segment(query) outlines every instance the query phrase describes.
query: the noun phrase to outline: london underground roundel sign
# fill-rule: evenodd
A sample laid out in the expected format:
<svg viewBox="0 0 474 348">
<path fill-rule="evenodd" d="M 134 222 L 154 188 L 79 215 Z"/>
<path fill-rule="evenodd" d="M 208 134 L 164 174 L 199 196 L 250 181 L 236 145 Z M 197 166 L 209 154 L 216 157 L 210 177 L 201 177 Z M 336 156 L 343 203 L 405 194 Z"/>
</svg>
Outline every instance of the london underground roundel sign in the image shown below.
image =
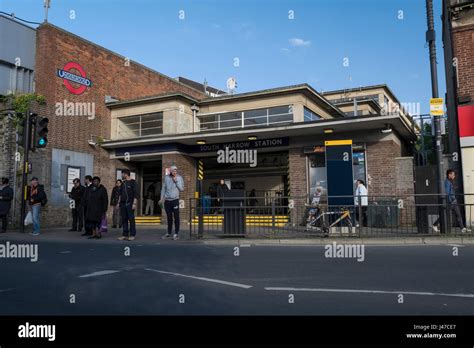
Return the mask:
<svg viewBox="0 0 474 348">
<path fill-rule="evenodd" d="M 64 84 L 70 93 L 77 95 L 84 93 L 87 88 L 92 86 L 91 80 L 86 77 L 86 73 L 82 66 L 75 62 L 69 62 L 65 64 L 64 69 L 57 69 L 57 76 L 63 79 Z"/>
</svg>

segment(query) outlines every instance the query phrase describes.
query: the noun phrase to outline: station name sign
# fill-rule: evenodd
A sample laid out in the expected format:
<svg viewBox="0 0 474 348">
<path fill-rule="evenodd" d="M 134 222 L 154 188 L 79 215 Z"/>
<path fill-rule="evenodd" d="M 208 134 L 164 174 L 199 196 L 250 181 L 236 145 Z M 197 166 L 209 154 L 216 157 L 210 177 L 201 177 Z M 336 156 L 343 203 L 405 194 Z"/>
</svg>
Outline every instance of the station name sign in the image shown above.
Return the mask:
<svg viewBox="0 0 474 348">
<path fill-rule="evenodd" d="M 200 145 L 196 145 L 190 146 L 189 152 L 193 153 L 202 152 L 216 152 L 220 150 L 231 149 L 229 150 L 236 149 L 234 150 L 243 149 L 249 149 L 268 148 L 275 147 L 288 146 L 289 142 L 288 137 L 282 137 L 284 138 L 261 139 L 245 141 L 213 144 Z"/>
</svg>

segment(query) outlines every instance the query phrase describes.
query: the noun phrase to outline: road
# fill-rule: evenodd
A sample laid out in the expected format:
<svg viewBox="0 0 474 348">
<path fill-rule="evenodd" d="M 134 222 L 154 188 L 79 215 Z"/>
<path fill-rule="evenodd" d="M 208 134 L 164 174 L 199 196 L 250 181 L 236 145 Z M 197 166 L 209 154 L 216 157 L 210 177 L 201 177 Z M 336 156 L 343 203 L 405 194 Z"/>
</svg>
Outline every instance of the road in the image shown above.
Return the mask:
<svg viewBox="0 0 474 348">
<path fill-rule="evenodd" d="M 353 258 L 326 258 L 324 246 L 243 246 L 239 248 L 239 256 L 235 256 L 234 245 L 209 245 L 184 241 L 157 241 L 153 243 L 99 241 L 81 240 L 74 243 L 36 239 L 39 251 L 37 263 L 26 259 L 0 258 L 0 315 L 289 315 L 474 315 L 474 245 L 459 246 L 459 256 L 453 256 L 453 246 L 444 245 L 386 246 L 365 245 L 364 262 L 359 262 Z M 1 243 L 5 243 L 8 237 L 2 237 Z M 130 256 L 125 255 L 129 246 Z"/>
</svg>

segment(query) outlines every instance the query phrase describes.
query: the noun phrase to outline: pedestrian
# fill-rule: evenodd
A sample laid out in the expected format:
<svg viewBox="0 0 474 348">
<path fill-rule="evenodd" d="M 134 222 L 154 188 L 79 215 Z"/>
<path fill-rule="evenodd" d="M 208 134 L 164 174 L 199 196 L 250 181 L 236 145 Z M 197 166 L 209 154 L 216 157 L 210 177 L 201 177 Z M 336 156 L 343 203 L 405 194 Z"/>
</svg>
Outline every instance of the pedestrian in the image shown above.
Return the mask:
<svg viewBox="0 0 474 348">
<path fill-rule="evenodd" d="M 11 208 L 11 202 L 13 199 L 13 191 L 9 184 L 9 179 L 5 177 L 1 179 L 0 192 L 0 218 L 2 221 L 2 227 L 0 233 L 6 233 L 7 229 L 8 221 L 8 215 Z"/>
<path fill-rule="evenodd" d="M 130 170 L 124 169 L 122 172 L 122 176 L 123 182 L 120 191 L 120 202 L 122 222 L 123 235 L 117 239 L 122 240 L 127 240 L 132 241 L 136 238 L 135 213 L 137 207 L 138 197 L 138 188 L 137 184 L 135 180 L 131 178 Z"/>
<path fill-rule="evenodd" d="M 40 233 L 40 228 L 41 210 L 42 206 L 46 205 L 47 201 L 47 197 L 44 190 L 44 186 L 39 184 L 39 180 L 36 176 L 31 179 L 31 186 L 28 187 L 27 192 L 27 198 L 30 206 L 30 210 L 32 214 L 33 226 L 33 231 L 31 234 L 34 236 L 38 236 Z"/>
<path fill-rule="evenodd" d="M 85 221 L 86 219 L 86 226 L 90 226 L 89 227 L 92 233 L 93 234 L 87 238 L 90 239 L 101 239 L 101 234 L 100 227 L 102 221 L 106 215 L 108 207 L 108 198 L 107 191 L 104 186 L 100 182 L 100 177 L 96 176 L 92 180 L 92 185 L 89 186 L 89 190 L 85 204 L 86 208 L 87 206 Z"/>
<path fill-rule="evenodd" d="M 367 217 L 368 195 L 368 191 L 362 178 L 357 180 L 357 185 L 355 193 L 355 199 L 354 199 L 356 214 L 356 227 L 359 227 L 359 223 L 360 224 L 365 227 L 367 226 Z M 362 217 L 359 215 L 362 214 Z"/>
<path fill-rule="evenodd" d="M 113 208 L 113 214 L 112 219 L 113 223 L 112 228 L 117 228 L 118 224 L 118 228 L 122 228 L 122 222 L 120 208 L 120 192 L 122 184 L 122 180 L 118 179 L 117 179 L 114 187 L 111 194 L 110 206 L 114 207 Z"/>
<path fill-rule="evenodd" d="M 184 182 L 182 176 L 177 173 L 177 167 L 173 165 L 170 168 L 170 174 L 165 176 L 162 188 L 161 194 L 160 205 L 163 204 L 166 212 L 167 218 L 167 222 L 168 226 L 167 233 L 162 237 L 163 239 L 170 238 L 173 226 L 173 218 L 174 220 L 175 228 L 175 232 L 172 239 L 176 240 L 179 239 L 180 220 L 179 213 L 179 196 L 180 192 L 184 191 Z"/>
<path fill-rule="evenodd" d="M 84 202 L 86 201 L 91 188 L 92 182 L 92 176 L 90 175 L 86 175 L 85 178 L 85 183 L 84 192 L 82 200 Z M 90 227 L 90 225 L 87 225 L 85 219 L 87 212 L 87 207 L 84 203 L 83 206 L 84 226 L 85 232 L 80 236 L 92 236 L 92 231 Z"/>
<path fill-rule="evenodd" d="M 223 179 L 221 179 L 217 187 L 217 204 L 219 208 L 220 213 L 222 213 L 223 202 L 223 198 L 224 198 L 227 191 L 229 191 L 229 189 L 227 185 L 225 184 L 225 180 Z"/>
<path fill-rule="evenodd" d="M 453 182 L 456 176 L 455 171 L 449 168 L 446 173 L 446 178 L 444 182 L 445 193 L 447 197 L 447 202 L 449 206 L 449 212 L 454 211 L 458 222 L 458 226 L 461 228 L 461 232 L 464 233 L 471 232 L 471 230 L 466 228 L 464 225 L 459 206 L 457 201 L 455 192 Z M 433 229 L 435 232 L 439 232 L 439 217 L 433 224 Z"/>
<path fill-rule="evenodd" d="M 258 201 L 256 197 L 256 190 L 254 189 L 252 189 L 249 195 L 249 201 L 248 199 L 249 207 L 250 207 L 249 210 L 250 213 L 255 213 L 255 206 L 257 205 Z"/>
<path fill-rule="evenodd" d="M 69 193 L 69 197 L 74 203 L 71 208 L 72 214 L 72 228 L 68 231 L 75 231 L 82 232 L 84 220 L 83 198 L 85 189 L 83 185 L 82 187 L 79 177 L 73 180 L 73 187 L 70 194 Z"/>
<path fill-rule="evenodd" d="M 146 202 L 145 215 L 154 215 L 154 189 L 153 192 L 148 190 L 146 194 Z"/>
</svg>

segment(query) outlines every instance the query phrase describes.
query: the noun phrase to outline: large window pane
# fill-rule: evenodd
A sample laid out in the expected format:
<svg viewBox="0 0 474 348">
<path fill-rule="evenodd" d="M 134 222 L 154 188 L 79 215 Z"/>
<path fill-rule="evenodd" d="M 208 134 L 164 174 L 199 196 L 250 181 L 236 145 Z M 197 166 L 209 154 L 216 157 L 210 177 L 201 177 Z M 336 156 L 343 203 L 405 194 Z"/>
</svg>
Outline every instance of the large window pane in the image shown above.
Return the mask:
<svg viewBox="0 0 474 348">
<path fill-rule="evenodd" d="M 267 123 L 267 109 L 258 109 L 254 110 L 249 110 L 244 112 L 244 126 L 249 126 L 266 125 Z"/>
</svg>

